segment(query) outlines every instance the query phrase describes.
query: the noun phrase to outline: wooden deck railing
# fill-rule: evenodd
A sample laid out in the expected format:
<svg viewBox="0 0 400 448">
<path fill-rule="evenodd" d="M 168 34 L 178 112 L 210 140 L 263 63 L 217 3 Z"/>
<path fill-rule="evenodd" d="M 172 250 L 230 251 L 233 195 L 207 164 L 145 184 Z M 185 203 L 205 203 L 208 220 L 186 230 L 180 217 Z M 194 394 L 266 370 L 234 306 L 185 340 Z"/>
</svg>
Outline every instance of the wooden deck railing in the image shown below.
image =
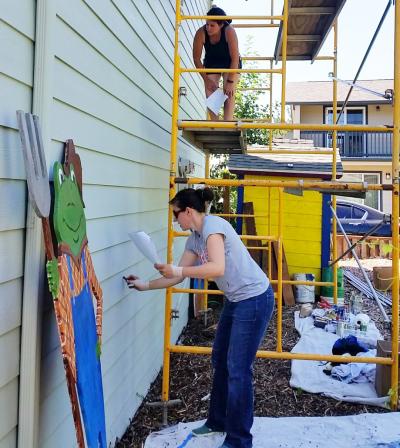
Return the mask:
<svg viewBox="0 0 400 448">
<path fill-rule="evenodd" d="M 369 133 L 361 132 L 354 132 L 337 132 L 337 144 L 342 158 L 371 158 L 386 159 L 391 157 L 392 153 L 392 134 L 381 132 L 373 132 Z M 316 147 L 332 147 L 332 137 L 331 133 L 322 131 L 301 131 L 301 139 L 312 139 Z"/>
</svg>

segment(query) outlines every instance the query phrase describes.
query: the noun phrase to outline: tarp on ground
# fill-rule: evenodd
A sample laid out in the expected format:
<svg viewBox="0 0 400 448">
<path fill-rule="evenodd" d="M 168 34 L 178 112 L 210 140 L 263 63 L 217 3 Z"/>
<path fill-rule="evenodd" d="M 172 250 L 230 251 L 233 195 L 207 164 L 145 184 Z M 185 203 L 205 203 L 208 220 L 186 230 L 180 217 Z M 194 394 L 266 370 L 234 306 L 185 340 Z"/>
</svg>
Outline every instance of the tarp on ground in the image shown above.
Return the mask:
<svg viewBox="0 0 400 448">
<path fill-rule="evenodd" d="M 400 413 L 364 414 L 335 417 L 289 417 L 275 418 L 259 417 L 255 418 L 252 431 L 253 435 L 253 448 L 336 448 L 340 447 L 363 448 L 400 448 Z M 224 434 L 199 438 L 191 437 L 191 430 L 201 425 L 204 422 L 191 422 L 189 423 L 181 423 L 161 431 L 150 434 L 145 443 L 145 448 L 219 448 L 224 439 Z"/>
<path fill-rule="evenodd" d="M 369 382 L 365 383 L 345 383 L 326 375 L 323 371 L 325 367 L 323 362 L 315 361 L 292 360 L 290 385 L 294 388 L 298 388 L 311 393 L 318 393 L 343 401 L 359 403 L 383 407 L 387 407 L 389 399 L 388 397 L 378 397 L 373 383 Z M 298 342 L 292 350 L 295 353 L 332 354 L 332 346 L 339 337 L 335 334 L 330 333 L 313 326 L 313 317 L 299 318 L 297 311 L 295 314 L 295 326 L 301 336 Z M 380 336 L 378 330 L 374 333 Z"/>
</svg>

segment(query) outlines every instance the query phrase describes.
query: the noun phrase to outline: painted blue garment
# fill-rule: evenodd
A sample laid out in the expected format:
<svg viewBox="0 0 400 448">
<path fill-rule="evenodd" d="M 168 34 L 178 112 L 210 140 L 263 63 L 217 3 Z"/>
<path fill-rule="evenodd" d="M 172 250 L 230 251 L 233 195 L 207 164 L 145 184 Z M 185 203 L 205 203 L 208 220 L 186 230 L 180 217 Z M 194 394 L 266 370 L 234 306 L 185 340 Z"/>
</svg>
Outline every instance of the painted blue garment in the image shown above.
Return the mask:
<svg viewBox="0 0 400 448">
<path fill-rule="evenodd" d="M 345 338 L 338 339 L 334 344 L 332 350 L 332 355 L 342 355 L 348 352 L 351 356 L 355 356 L 361 352 L 368 352 L 368 346 L 363 342 L 358 340 L 354 335 L 350 335 Z"/>
<path fill-rule="evenodd" d="M 88 448 L 106 448 L 106 436 L 101 364 L 96 352 L 97 343 L 96 322 L 91 291 L 88 282 L 84 253 L 83 251 L 81 259 L 85 282 L 81 292 L 77 296 L 73 296 L 71 302 L 74 329 L 78 394 L 80 407 L 83 418 L 86 438 Z M 71 290 L 74 291 L 74 286 L 70 256 L 67 255 L 67 260 L 70 283 Z"/>
</svg>

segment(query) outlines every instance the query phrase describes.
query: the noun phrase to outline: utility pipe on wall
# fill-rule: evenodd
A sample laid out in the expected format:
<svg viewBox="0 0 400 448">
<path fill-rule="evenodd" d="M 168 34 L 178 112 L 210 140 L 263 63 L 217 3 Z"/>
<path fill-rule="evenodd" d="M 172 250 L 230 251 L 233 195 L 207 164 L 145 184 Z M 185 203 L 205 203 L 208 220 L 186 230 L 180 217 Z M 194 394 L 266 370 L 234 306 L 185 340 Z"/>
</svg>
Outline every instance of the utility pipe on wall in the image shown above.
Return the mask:
<svg viewBox="0 0 400 448">
<path fill-rule="evenodd" d="M 36 215 L 30 203 L 28 203 L 26 226 L 24 276 L 22 307 L 21 344 L 18 431 L 18 448 L 38 448 L 38 441 L 40 390 L 42 299 L 45 294 L 45 259 L 44 246 L 42 240 L 42 226 L 41 221 Z M 32 112 L 40 118 L 45 151 L 50 141 L 49 122 L 51 115 L 51 76 L 53 67 L 52 34 L 55 16 L 55 2 L 51 0 L 37 0 L 36 5 L 34 72 L 32 108 Z"/>
</svg>

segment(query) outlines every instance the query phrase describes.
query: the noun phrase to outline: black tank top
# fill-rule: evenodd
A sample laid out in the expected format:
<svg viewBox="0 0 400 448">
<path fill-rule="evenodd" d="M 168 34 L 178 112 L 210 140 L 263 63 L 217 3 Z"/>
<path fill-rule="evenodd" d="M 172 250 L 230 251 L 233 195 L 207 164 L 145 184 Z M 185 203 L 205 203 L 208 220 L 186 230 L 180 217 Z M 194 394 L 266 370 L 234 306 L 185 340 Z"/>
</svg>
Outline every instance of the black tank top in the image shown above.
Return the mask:
<svg viewBox="0 0 400 448">
<path fill-rule="evenodd" d="M 205 51 L 205 55 L 203 64 L 205 68 L 230 68 L 231 64 L 231 58 L 228 43 L 225 34 L 225 30 L 228 25 L 226 23 L 221 30 L 221 35 L 220 39 L 217 43 L 213 44 L 210 41 L 210 39 L 206 30 L 206 26 L 203 27 L 205 35 L 205 41 L 204 45 Z M 239 62 L 239 68 L 241 68 L 241 59 Z"/>
</svg>

